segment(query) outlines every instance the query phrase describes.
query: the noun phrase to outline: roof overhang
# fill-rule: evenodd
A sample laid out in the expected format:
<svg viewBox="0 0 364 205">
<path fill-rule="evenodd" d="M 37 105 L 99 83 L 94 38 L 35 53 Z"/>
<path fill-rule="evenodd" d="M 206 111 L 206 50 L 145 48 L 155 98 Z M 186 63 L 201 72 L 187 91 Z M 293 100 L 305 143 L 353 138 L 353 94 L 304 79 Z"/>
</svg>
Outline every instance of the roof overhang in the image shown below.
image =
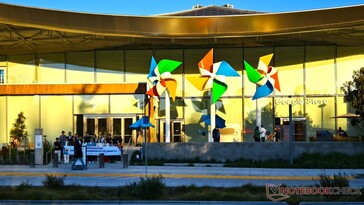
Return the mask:
<svg viewBox="0 0 364 205">
<path fill-rule="evenodd" d="M 263 37 L 269 42 L 280 41 L 290 39 L 297 41 L 314 41 L 341 45 L 364 44 L 364 5 L 318 10 L 295 12 L 242 15 L 198 17 L 170 16 L 123 16 L 80 13 L 25 7 L 4 4 L 0 4 L 0 45 L 1 53 L 9 53 L 22 50 L 37 52 L 44 50 L 73 50 L 92 49 L 112 47 L 121 47 L 126 45 L 151 44 L 210 45 L 214 43 L 236 43 L 240 45 L 244 43 L 264 43 Z"/>
</svg>

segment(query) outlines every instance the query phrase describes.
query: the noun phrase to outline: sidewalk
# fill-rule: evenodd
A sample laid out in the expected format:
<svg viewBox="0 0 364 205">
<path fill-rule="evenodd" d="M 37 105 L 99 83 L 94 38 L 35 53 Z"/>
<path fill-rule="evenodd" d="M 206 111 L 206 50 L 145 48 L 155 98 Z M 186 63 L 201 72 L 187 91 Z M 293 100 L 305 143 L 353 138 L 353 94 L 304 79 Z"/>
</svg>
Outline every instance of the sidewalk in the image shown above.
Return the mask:
<svg viewBox="0 0 364 205">
<path fill-rule="evenodd" d="M 71 170 L 71 164 L 59 164 L 58 168 L 55 168 L 51 165 L 36 165 L 34 169 L 26 165 L 0 165 L 0 186 L 15 186 L 26 182 L 35 186 L 42 186 L 42 180 L 44 180 L 46 175 L 65 176 L 65 185 L 102 186 L 121 186 L 140 181 L 140 177 L 150 177 L 160 175 L 163 177 L 167 186 L 180 186 L 185 185 L 225 187 L 232 187 L 250 184 L 264 186 L 268 183 L 273 184 L 284 184 L 288 186 L 307 186 L 316 184 L 313 179 L 318 177 L 321 173 L 332 176 L 339 173 L 348 175 L 351 187 L 364 187 L 364 169 L 328 169 L 324 170 L 316 169 L 282 169 L 260 168 L 229 168 L 206 164 L 197 164 L 194 166 L 181 166 L 184 164 L 168 164 L 165 166 L 129 166 L 123 169 L 123 165 L 119 163 L 106 163 L 104 168 L 99 168 L 99 164 L 88 164 L 88 170 Z"/>
</svg>

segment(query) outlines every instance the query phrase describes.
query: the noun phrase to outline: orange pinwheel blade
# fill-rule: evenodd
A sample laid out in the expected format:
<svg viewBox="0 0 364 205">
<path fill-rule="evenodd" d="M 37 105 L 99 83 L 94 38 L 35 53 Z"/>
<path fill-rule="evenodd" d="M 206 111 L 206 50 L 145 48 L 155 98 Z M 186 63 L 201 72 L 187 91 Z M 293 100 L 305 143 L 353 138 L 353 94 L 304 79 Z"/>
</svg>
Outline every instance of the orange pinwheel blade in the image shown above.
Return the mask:
<svg viewBox="0 0 364 205">
<path fill-rule="evenodd" d="M 213 72 L 213 49 L 211 49 L 203 58 L 198 64 L 198 67 L 207 70 L 211 73 Z"/>
</svg>

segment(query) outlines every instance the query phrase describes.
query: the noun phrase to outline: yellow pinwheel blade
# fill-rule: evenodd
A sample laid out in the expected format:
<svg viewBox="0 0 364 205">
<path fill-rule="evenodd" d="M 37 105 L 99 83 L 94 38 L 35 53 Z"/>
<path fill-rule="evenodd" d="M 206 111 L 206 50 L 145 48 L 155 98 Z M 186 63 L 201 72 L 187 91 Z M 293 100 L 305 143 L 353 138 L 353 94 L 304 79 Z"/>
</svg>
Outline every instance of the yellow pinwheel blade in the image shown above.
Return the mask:
<svg viewBox="0 0 364 205">
<path fill-rule="evenodd" d="M 189 82 L 195 86 L 198 90 L 203 91 L 207 81 L 208 81 L 209 77 L 193 76 L 190 76 L 186 77 Z"/>
<path fill-rule="evenodd" d="M 176 96 L 177 84 L 176 80 L 172 79 L 168 79 L 164 80 L 164 82 L 166 86 L 173 101 L 174 101 Z"/>
<path fill-rule="evenodd" d="M 260 61 L 262 61 L 265 65 L 265 67 L 269 67 L 268 66 L 273 56 L 273 54 L 270 54 L 260 57 Z M 266 69 L 267 68 L 263 69 L 266 70 Z"/>
</svg>

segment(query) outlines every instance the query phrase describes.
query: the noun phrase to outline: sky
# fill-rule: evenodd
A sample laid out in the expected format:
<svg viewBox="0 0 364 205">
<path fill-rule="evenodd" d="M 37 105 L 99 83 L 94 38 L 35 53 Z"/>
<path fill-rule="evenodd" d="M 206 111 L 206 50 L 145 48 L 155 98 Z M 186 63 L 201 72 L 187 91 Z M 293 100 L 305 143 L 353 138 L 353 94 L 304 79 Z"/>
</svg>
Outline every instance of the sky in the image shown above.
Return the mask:
<svg viewBox="0 0 364 205">
<path fill-rule="evenodd" d="M 0 0 L 1 3 L 11 4 L 25 6 L 69 11 L 80 12 L 103 14 L 128 15 L 147 16 L 182 11 L 192 9 L 192 6 L 198 5 L 207 6 L 211 5 L 220 6 L 227 4 L 232 4 L 237 9 L 249 10 L 267 12 L 287 12 L 307 10 L 320 9 L 338 7 L 364 4 L 364 0 L 303 0 L 299 1 L 295 0 L 4 0 L 6 1 Z"/>
</svg>

